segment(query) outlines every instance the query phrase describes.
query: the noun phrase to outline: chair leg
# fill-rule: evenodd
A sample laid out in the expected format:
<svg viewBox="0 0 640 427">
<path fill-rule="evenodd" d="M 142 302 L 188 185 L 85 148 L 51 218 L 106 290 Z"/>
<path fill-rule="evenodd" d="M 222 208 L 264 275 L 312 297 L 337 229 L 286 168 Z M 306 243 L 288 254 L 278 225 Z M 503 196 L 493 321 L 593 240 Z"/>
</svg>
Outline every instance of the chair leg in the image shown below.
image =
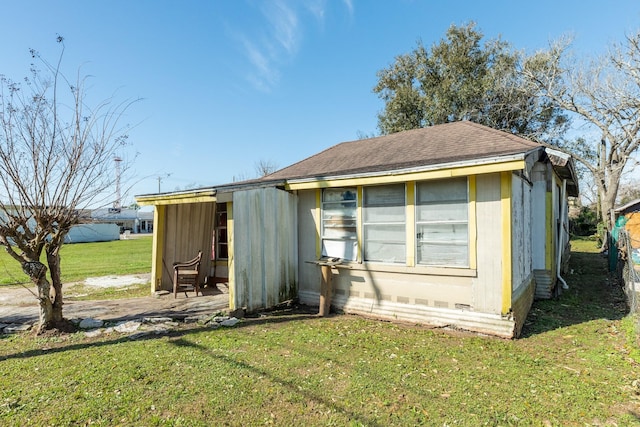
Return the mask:
<svg viewBox="0 0 640 427">
<path fill-rule="evenodd" d="M 173 288 L 174 298 L 175 300 L 177 297 L 177 288 L 178 290 L 177 283 L 178 277 L 177 272 L 174 272 Z"/>
</svg>

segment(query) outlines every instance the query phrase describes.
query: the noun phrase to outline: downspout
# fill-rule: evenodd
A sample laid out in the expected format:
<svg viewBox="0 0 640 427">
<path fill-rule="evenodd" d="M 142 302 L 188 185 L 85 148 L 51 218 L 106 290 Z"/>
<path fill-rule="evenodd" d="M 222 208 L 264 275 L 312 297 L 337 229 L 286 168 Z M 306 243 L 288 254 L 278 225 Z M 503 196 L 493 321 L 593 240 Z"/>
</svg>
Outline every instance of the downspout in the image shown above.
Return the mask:
<svg viewBox="0 0 640 427">
<path fill-rule="evenodd" d="M 558 234 L 558 247 L 556 269 L 556 274 L 557 278 L 562 284 L 562 289 L 567 290 L 569 289 L 569 287 L 565 280 L 561 277 L 562 259 L 563 252 L 566 245 L 564 228 L 566 219 L 567 206 L 566 195 L 566 190 L 567 180 L 563 179 L 561 199 L 560 225 Z"/>
</svg>

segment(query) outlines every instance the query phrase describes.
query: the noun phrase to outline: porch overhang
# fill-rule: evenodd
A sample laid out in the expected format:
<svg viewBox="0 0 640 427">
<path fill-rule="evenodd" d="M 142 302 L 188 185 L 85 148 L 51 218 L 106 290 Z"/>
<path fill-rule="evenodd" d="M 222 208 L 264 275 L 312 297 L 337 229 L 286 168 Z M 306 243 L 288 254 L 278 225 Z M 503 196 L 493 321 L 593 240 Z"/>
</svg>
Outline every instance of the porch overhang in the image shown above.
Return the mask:
<svg viewBox="0 0 640 427">
<path fill-rule="evenodd" d="M 212 188 L 210 189 L 203 189 L 179 192 L 166 193 L 143 195 L 135 196 L 137 203 L 141 206 L 148 206 L 169 205 L 195 203 L 216 202 L 217 190 Z"/>
</svg>

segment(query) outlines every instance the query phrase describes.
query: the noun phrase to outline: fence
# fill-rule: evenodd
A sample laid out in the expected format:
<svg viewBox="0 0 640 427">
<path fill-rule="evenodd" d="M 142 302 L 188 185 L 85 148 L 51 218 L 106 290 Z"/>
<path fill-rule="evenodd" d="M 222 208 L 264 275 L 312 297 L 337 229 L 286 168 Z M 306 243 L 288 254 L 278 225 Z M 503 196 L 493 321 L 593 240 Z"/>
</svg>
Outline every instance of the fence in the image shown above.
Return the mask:
<svg viewBox="0 0 640 427">
<path fill-rule="evenodd" d="M 640 284 L 640 273 L 635 268 L 633 249 L 631 243 L 631 239 L 627 230 L 621 229 L 618 240 L 618 244 L 620 248 L 620 260 L 624 262 L 622 266 L 622 277 L 624 289 L 627 298 L 627 302 L 631 313 L 635 313 L 638 309 L 637 298 L 638 300 L 637 288 Z"/>
</svg>

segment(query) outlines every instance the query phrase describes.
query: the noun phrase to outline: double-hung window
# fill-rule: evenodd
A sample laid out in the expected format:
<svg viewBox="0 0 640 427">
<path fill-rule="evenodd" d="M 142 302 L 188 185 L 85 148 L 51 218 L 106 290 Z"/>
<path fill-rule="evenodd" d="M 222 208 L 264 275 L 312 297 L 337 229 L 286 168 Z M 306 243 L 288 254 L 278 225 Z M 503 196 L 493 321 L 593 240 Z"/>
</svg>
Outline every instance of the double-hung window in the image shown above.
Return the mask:
<svg viewBox="0 0 640 427">
<path fill-rule="evenodd" d="M 469 261 L 468 201 L 468 187 L 466 178 L 456 178 L 416 183 L 416 211 L 417 259 L 418 264 L 436 266 L 468 267 Z"/>
<path fill-rule="evenodd" d="M 328 257 L 335 257 L 352 261 L 357 259 L 357 192 L 355 188 L 332 188 L 323 190 L 322 197 L 322 255 Z"/>
<path fill-rule="evenodd" d="M 404 263 L 406 259 L 406 201 L 404 184 L 387 185 L 364 187 L 363 192 L 363 214 L 364 260 L 376 262 L 395 263 Z"/>
</svg>

